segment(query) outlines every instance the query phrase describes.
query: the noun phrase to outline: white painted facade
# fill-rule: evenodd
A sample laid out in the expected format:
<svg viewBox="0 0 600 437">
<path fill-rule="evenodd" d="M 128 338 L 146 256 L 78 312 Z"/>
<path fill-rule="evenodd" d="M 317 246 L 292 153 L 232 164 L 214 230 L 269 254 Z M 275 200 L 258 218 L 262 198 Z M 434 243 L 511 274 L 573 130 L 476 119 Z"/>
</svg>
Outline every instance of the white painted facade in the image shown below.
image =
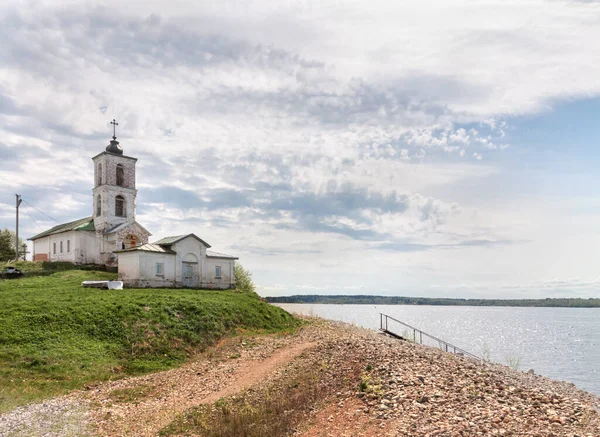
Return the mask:
<svg viewBox="0 0 600 437">
<path fill-rule="evenodd" d="M 234 268 L 236 257 L 220 254 L 214 254 L 207 250 L 210 246 L 193 234 L 160 240 L 159 242 L 119 251 L 119 280 L 124 282 L 124 286 L 143 288 L 177 287 L 222 289 L 233 288 L 235 284 Z"/>
<path fill-rule="evenodd" d="M 33 247 L 34 259 L 36 254 L 42 254 L 46 255 L 46 261 L 55 262 L 64 261 L 79 264 L 101 264 L 100 252 L 101 242 L 96 239 L 95 232 L 89 231 L 69 231 L 55 234 L 34 240 Z"/>
</svg>

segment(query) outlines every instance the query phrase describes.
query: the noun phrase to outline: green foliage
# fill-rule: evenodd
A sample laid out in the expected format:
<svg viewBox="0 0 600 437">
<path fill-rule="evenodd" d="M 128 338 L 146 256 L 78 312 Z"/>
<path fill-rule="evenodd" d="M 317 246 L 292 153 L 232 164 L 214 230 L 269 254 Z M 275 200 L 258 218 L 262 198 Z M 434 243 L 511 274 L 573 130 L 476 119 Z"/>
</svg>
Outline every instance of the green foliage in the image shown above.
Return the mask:
<svg viewBox="0 0 600 437">
<path fill-rule="evenodd" d="M 155 394 L 156 390 L 151 387 L 143 384 L 139 384 L 132 387 L 129 387 L 116 389 L 109 393 L 109 397 L 113 402 L 120 403 L 127 403 L 138 402 L 146 398 Z"/>
<path fill-rule="evenodd" d="M 368 386 L 368 382 L 366 380 L 362 380 L 359 385 L 359 391 L 361 392 L 365 392 L 367 390 Z"/>
<path fill-rule="evenodd" d="M 600 307 L 600 298 L 557 298 L 535 299 L 473 299 L 451 298 L 429 298 L 394 296 L 356 295 L 295 295 L 290 296 L 267 297 L 266 300 L 271 303 L 304 303 L 327 304 L 357 304 L 380 305 L 436 305 L 459 306 L 499 306 L 522 307 Z"/>
<path fill-rule="evenodd" d="M 15 242 L 16 236 L 14 232 L 8 229 L 0 229 L 0 262 L 14 260 L 16 255 L 15 250 Z M 22 251 L 22 247 L 24 243 L 23 239 L 19 238 L 19 250 Z"/>
<path fill-rule="evenodd" d="M 28 276 L 39 276 L 50 275 L 60 271 L 81 270 L 89 271 L 91 270 L 106 271 L 105 267 L 100 265 L 79 265 L 69 262 L 59 261 L 61 262 L 50 262 L 46 261 L 42 262 L 25 261 L 22 260 L 18 261 L 10 261 L 5 264 L 5 266 L 13 266 L 17 268 Z"/>
<path fill-rule="evenodd" d="M 481 354 L 481 356 L 485 362 L 491 362 L 491 350 L 488 344 L 486 343 L 484 343 L 481 348 L 482 349 Z"/>
<path fill-rule="evenodd" d="M 247 270 L 243 268 L 243 266 L 236 262 L 234 269 L 236 289 L 243 292 L 255 293 L 255 285 L 252 279 L 252 274 Z"/>
<path fill-rule="evenodd" d="M 80 287 L 83 280 L 115 280 L 115 275 L 108 272 L 69 270 L 46 276 L 28 277 L 18 280 L 0 280 L 0 411 L 37 399 L 63 393 L 94 381 L 165 369 L 175 366 L 225 335 L 246 330 L 269 332 L 293 329 L 299 322 L 283 310 L 265 303 L 250 294 L 225 291 L 150 289 L 103 290 Z"/>
<path fill-rule="evenodd" d="M 506 355 L 505 358 L 508 367 L 509 367 L 514 370 L 518 370 L 520 366 L 521 360 L 522 359 L 518 356 L 514 355 Z"/>
</svg>

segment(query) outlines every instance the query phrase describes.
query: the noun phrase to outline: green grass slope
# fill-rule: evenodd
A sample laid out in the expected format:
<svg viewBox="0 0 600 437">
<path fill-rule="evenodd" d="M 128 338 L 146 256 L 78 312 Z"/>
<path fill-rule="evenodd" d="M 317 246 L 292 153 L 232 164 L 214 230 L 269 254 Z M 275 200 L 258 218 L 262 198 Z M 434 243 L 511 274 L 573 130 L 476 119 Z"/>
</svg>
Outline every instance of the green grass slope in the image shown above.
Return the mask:
<svg viewBox="0 0 600 437">
<path fill-rule="evenodd" d="M 106 272 L 73 270 L 17 280 L 0 280 L 0 411 L 41 398 L 60 394 L 94 381 L 165 369 L 175 366 L 225 335 L 243 331 L 257 331 L 272 332 L 292 330 L 299 322 L 284 311 L 259 300 L 255 294 L 226 291 L 156 289 L 130 290 L 105 290 L 81 288 L 82 280 L 99 280 L 114 279 L 114 275 Z"/>
</svg>

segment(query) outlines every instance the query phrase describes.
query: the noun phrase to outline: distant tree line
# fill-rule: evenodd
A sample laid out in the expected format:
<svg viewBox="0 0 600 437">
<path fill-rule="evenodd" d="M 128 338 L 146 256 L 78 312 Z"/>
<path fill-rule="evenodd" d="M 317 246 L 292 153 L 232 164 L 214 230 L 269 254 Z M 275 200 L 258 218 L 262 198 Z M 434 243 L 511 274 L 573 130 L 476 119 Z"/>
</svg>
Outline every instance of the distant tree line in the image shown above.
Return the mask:
<svg viewBox="0 0 600 437">
<path fill-rule="evenodd" d="M 292 296 L 267 297 L 266 300 L 271 303 L 304 303 L 327 304 L 358 304 L 381 305 L 424 305 L 469 306 L 498 306 L 521 307 L 576 307 L 581 308 L 600 307 L 600 298 L 557 298 L 535 299 L 474 299 L 452 298 L 435 298 L 391 296 L 349 295 L 295 295 Z"/>
</svg>

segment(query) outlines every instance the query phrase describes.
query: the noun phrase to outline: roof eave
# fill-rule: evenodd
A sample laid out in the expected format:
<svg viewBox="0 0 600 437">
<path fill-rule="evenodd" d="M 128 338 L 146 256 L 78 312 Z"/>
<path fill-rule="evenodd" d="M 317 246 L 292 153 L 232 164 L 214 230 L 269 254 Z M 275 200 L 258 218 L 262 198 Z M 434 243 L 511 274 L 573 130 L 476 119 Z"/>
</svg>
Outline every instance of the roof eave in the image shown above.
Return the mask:
<svg viewBox="0 0 600 437">
<path fill-rule="evenodd" d="M 135 224 L 138 226 L 150 236 L 152 236 L 152 235 L 148 230 L 135 220 L 133 222 L 129 222 L 129 223 L 126 222 L 120 225 L 119 225 L 112 230 L 103 233 L 106 235 L 111 234 L 115 232 L 124 225 L 128 225 Z"/>
<path fill-rule="evenodd" d="M 113 156 L 125 158 L 130 159 L 136 161 L 139 159 L 128 156 L 124 155 L 119 155 L 105 151 L 104 151 L 91 158 L 93 160 L 94 160 L 100 156 L 104 155 L 105 154 Z"/>
<path fill-rule="evenodd" d="M 161 252 L 144 249 L 138 248 L 132 248 L 128 249 L 124 249 L 113 251 L 115 253 L 125 253 L 142 252 L 158 254 L 176 255 L 177 253 L 173 251 L 167 251 Z"/>
<path fill-rule="evenodd" d="M 188 237 L 192 237 L 199 241 L 208 248 L 211 248 L 211 245 L 206 242 L 193 233 L 183 235 L 176 239 L 168 243 L 160 243 L 161 240 L 164 240 L 164 238 L 152 244 L 157 244 L 163 246 L 170 246 L 177 243 L 178 242 L 183 240 Z"/>
</svg>

